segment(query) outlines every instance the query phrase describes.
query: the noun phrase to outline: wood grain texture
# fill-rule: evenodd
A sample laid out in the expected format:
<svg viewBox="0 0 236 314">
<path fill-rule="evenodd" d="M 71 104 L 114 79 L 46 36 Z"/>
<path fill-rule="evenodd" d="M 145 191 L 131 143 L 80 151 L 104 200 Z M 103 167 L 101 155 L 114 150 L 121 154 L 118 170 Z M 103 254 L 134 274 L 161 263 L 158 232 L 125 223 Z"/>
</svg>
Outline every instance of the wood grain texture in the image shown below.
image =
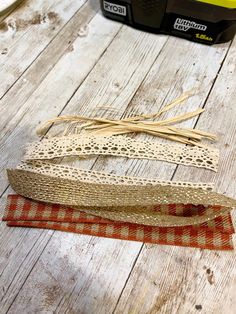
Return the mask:
<svg viewBox="0 0 236 314">
<path fill-rule="evenodd" d="M 88 25 L 95 15 L 98 9 L 98 5 L 92 7 L 90 3 L 86 2 L 75 14 L 73 17 L 43 51 L 35 61 L 24 73 L 17 81 L 14 85 L 0 101 L 0 105 L 2 112 L 3 122 L 0 126 L 0 138 L 7 136 L 6 132 L 10 129 L 8 124 L 11 124 L 11 128 L 14 128 L 22 117 L 23 116 L 18 114 L 17 118 L 12 121 L 12 116 L 22 108 L 29 97 L 52 69 L 62 56 L 71 52 L 74 48 L 73 44 L 78 37 L 78 30 L 85 25 Z M 100 58 L 95 53 L 93 58 Z M 82 55 L 87 52 L 79 51 Z M 111 29 L 111 36 L 114 35 Z"/>
<path fill-rule="evenodd" d="M 86 169 L 103 170 L 112 173 L 181 180 L 202 181 L 212 180 L 217 183 L 217 190 L 235 196 L 235 167 L 235 109 L 232 101 L 235 97 L 235 42 L 231 47 L 227 44 L 210 47 L 195 44 L 179 39 L 143 33 L 105 19 L 97 12 L 98 5 L 94 0 L 79 7 L 70 20 L 48 43 L 43 34 L 38 34 L 43 49 L 17 77 L 17 81 L 3 97 L 1 107 L 4 111 L 0 121 L 0 169 L 1 197 L 0 204 L 2 212 L 9 189 L 5 175 L 4 168 L 14 165 L 21 159 L 23 145 L 34 137 L 35 128 L 39 122 L 57 115 L 78 113 L 93 116 L 97 115 L 113 118 L 119 118 L 137 114 L 154 112 L 184 91 L 196 86 L 201 91 L 182 106 L 176 107 L 167 117 L 196 109 L 199 105 L 208 109 L 198 120 L 185 122 L 184 126 L 196 126 L 222 135 L 219 146 L 225 148 L 222 152 L 222 166 L 217 176 L 208 171 L 201 171 L 159 162 L 130 160 L 123 158 L 92 158 L 71 163 Z M 235 306 L 234 290 L 236 285 L 235 253 L 216 253 L 207 251 L 152 245 L 42 230 L 18 228 L 8 228 L 1 224 L 0 243 L 0 313 L 188 313 L 221 313 L 226 308 L 228 313 L 232 313 Z M 78 37 L 76 29 L 88 24 L 88 36 Z M 57 1 L 58 11 L 64 10 L 62 1 Z M 20 37 L 12 44 L 21 49 Z M 32 8 L 38 8 L 32 0 Z M 28 36 L 26 45 L 31 44 Z M 225 125 L 229 131 L 224 133 Z M 29 27 L 26 33 L 34 28 Z M 148 136 L 139 136 L 144 139 Z"/>
<path fill-rule="evenodd" d="M 4 78 L 0 87 L 0 99 L 8 91 L 15 82 L 29 66 L 40 54 L 61 29 L 82 5 L 84 4 L 85 0 L 73 1 L 54 1 L 53 0 L 44 2 L 34 1 L 29 1 L 29 5 L 22 6 L 17 10 L 15 14 L 11 15 L 1 23 L 1 34 L 0 51 L 7 49 L 7 54 L 0 54 L 0 58 L 1 74 Z M 23 42 L 25 44 L 19 44 Z"/>
</svg>

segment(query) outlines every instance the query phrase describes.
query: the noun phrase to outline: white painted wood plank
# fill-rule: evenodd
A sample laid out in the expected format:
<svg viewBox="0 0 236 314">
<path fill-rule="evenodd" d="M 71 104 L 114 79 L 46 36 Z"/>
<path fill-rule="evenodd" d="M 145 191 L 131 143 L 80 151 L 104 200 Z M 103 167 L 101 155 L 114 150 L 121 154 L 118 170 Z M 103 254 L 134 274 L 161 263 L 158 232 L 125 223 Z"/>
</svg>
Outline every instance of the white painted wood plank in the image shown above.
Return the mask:
<svg viewBox="0 0 236 314">
<path fill-rule="evenodd" d="M 199 45 L 198 50 L 193 52 L 192 58 L 188 57 L 191 63 L 186 62 L 185 53 L 196 45 L 186 42 L 185 51 L 180 59 L 172 61 L 168 68 L 173 70 L 166 71 L 166 69 L 169 55 L 179 40 L 171 38 L 168 43 L 161 53 L 146 80 L 141 86 L 136 96 L 129 106 L 130 113 L 135 108 L 140 114 L 140 110 L 146 112 L 155 97 L 156 105 L 152 108 L 154 112 L 159 108 L 160 104 L 169 92 L 169 99 L 179 94 L 182 85 L 186 88 L 192 87 L 201 82 L 206 89 L 201 95 L 189 101 L 188 108 L 193 109 L 197 105 L 195 101 L 203 102 L 217 73 L 226 51 L 227 45 L 218 48 L 217 50 L 206 47 L 202 50 Z M 59 301 L 56 297 L 50 306 L 58 306 L 56 312 L 60 313 L 68 311 L 77 312 L 79 310 L 93 313 L 97 308 L 99 313 L 111 312 L 115 305 L 121 286 L 120 282 L 124 282 L 126 278 L 124 272 L 119 279 L 111 282 L 107 278 L 106 282 L 109 286 L 109 292 L 108 303 L 102 302 L 104 297 L 104 292 L 98 289 L 94 290 L 95 283 L 105 277 L 110 278 L 106 271 L 108 266 L 102 257 L 101 261 L 96 262 L 100 264 L 100 268 L 90 275 L 89 284 L 80 280 L 81 277 L 76 277 L 78 282 L 75 284 L 68 280 L 66 285 L 72 295 L 70 296 L 66 295 Z M 108 87 L 103 83 L 108 79 L 102 74 L 107 70 L 102 67 L 99 72 L 94 70 L 81 87 L 68 105 L 64 113 L 73 113 L 80 112 L 80 114 L 91 113 L 91 109 L 95 107 L 97 103 L 102 104 L 106 104 L 104 101 L 114 104 L 114 108 L 118 107 L 117 102 L 122 98 L 114 98 L 112 89 L 113 83 Z M 122 168 L 117 166 L 117 158 L 113 163 L 108 160 L 103 159 L 93 168 L 113 171 L 120 174 L 126 171 L 136 175 L 145 174 L 145 166 L 138 163 L 123 160 L 119 160 L 122 164 Z M 24 309 L 26 303 L 29 304 L 31 296 L 30 291 L 36 288 L 36 281 L 42 271 L 39 263 L 32 272 L 26 283 L 12 307 L 15 311 L 20 309 Z M 132 258 L 129 251 L 122 249 L 114 270 L 126 268 Z M 44 293 L 39 293 L 36 301 L 35 298 L 31 308 L 39 308 L 44 303 L 45 297 Z M 101 243 L 103 251 L 103 256 L 110 256 L 111 252 L 107 253 L 107 239 L 97 239 L 98 243 Z M 206 55 L 213 60 L 215 73 L 210 65 L 207 69 L 202 59 Z M 132 252 L 134 259 L 141 248 L 141 244 L 133 243 L 135 246 Z M 180 84 L 170 89 L 170 84 L 166 84 L 169 79 L 171 75 L 173 81 L 178 81 Z M 99 80 L 98 89 L 91 88 L 93 81 Z M 94 161 L 89 160 L 83 165 L 87 167 L 91 166 Z M 47 279 L 47 285 L 53 288 L 53 280 Z M 113 116 L 121 116 L 123 111 L 119 110 L 118 113 L 113 112 Z M 126 92 L 121 88 L 122 93 L 118 95 L 126 98 Z M 44 254 L 47 256 L 49 248 L 47 248 L 40 259 L 44 259 Z M 85 102 L 86 106 L 77 109 L 78 104 L 82 104 Z M 98 248 L 94 247 L 93 255 L 98 254 Z M 65 250 L 69 253 L 69 246 L 64 245 Z M 150 169 L 158 175 L 158 169 Z M 145 104 L 141 102 L 144 98 L 148 100 Z M 196 61 L 197 67 L 194 66 L 192 60 Z M 107 93 L 111 93 L 110 102 Z M 77 239 L 77 235 L 72 235 L 73 239 Z M 118 80 L 115 81 L 119 84 L 123 83 Z M 127 242 L 121 242 L 122 247 Z M 184 64 L 186 64 L 185 70 L 182 69 Z M 179 108 L 178 112 L 185 110 Z M 148 174 L 153 175 L 148 169 Z M 92 75 L 96 72 L 96 78 Z M 113 80 L 109 76 L 109 82 Z M 168 173 L 173 173 L 173 169 Z M 162 91 L 157 95 L 159 90 Z M 194 76 L 194 80 L 190 80 Z M 102 83 L 105 87 L 105 92 L 104 89 Z"/>
<path fill-rule="evenodd" d="M 0 91 L 0 99 L 6 92 L 38 56 L 62 28 L 75 13 L 85 2 L 85 0 L 73 1 L 71 0 L 66 2 L 62 0 L 54 1 L 53 0 L 40 2 L 32 0 L 28 3 L 29 5 L 22 6 L 11 15 L 1 22 L 0 39 L 0 52 L 5 49 L 7 49 L 7 54 L 0 54 L 1 77 L 5 80 L 1 80 Z"/>
<path fill-rule="evenodd" d="M 25 5 L 23 4 L 23 0 L 18 0 L 17 2 L 16 0 L 12 6 L 10 6 L 3 11 L 0 11 L 0 22 L 2 21 L 15 10 L 20 8 L 21 5 Z M 12 1 L 13 3 L 13 0 Z"/>
<path fill-rule="evenodd" d="M 235 313 L 236 264 L 235 252 L 217 252 L 197 249 L 160 247 L 152 245 L 146 245 L 142 250 L 126 287 L 123 293 L 115 313 L 195 313 L 199 310 L 203 313 Z M 206 104 L 207 111 L 200 117 L 197 127 L 211 131 L 219 135 L 218 146 L 221 150 L 221 161 L 219 170 L 217 174 L 203 170 L 189 169 L 180 165 L 173 179 L 180 180 L 184 177 L 188 180 L 214 180 L 218 191 L 236 197 L 235 179 L 236 175 L 235 161 L 236 157 L 235 147 L 236 143 L 235 137 L 236 131 L 235 123 L 236 115 L 236 109 L 233 102 L 235 98 L 236 84 L 235 78 L 236 72 L 235 62 L 236 40 L 231 48 L 211 94 Z"/>
<path fill-rule="evenodd" d="M 127 277 L 134 261 L 135 257 L 134 250 L 139 247 L 139 243 L 134 244 L 127 241 L 121 244 L 121 241 L 115 241 L 111 239 L 106 239 L 104 251 L 104 244 L 99 239 L 81 235 L 74 236 L 73 234 L 66 233 L 64 234 L 56 232 L 50 244 L 35 268 L 26 290 L 30 291 L 30 299 L 27 295 L 23 294 L 10 309 L 8 313 L 36 313 L 56 313 L 60 311 L 57 307 L 62 308 L 64 313 L 105 313 L 105 308 L 97 307 L 97 303 L 101 304 L 106 303 L 107 314 L 109 313 L 117 299 L 117 294 L 110 287 L 110 283 L 116 283 L 116 290 L 121 292 L 124 282 L 119 279 Z M 124 260 L 124 252 L 125 254 L 125 267 L 122 267 Z M 105 271 L 101 277 L 101 268 Z M 89 288 L 87 289 L 81 289 L 81 286 Z M 31 293 L 34 289 L 38 293 Z M 75 306 L 74 304 L 79 304 L 79 307 Z M 91 280 L 93 284 L 91 287 Z"/>
<path fill-rule="evenodd" d="M 12 13 L 8 14 L 0 24 L 0 48 L 9 48 L 9 51 L 13 47 L 16 54 L 18 54 L 16 50 L 17 46 L 24 46 L 24 43 L 20 42 L 22 36 L 28 32 L 29 33 L 27 38 L 30 42 L 30 34 L 34 34 L 33 30 L 38 28 L 45 31 L 41 34 L 45 36 L 47 32 L 50 38 L 50 29 L 51 31 L 51 38 L 55 37 L 58 33 L 58 32 L 70 19 L 83 4 L 86 3 L 86 0 L 80 2 L 78 6 L 72 6 L 71 9 L 72 11 L 68 14 L 62 14 L 62 17 L 59 16 L 59 12 L 63 12 L 63 9 L 68 10 L 68 7 L 61 1 L 44 1 L 40 2 L 33 0 L 26 0 L 21 3 Z M 11 58 L 5 57 L 4 59 L 1 55 L 0 64 L 4 66 L 5 60 Z M 49 18 L 47 15 L 50 11 Z M 47 28 L 51 25 L 51 29 Z M 47 46 L 47 44 L 50 40 L 44 45 Z M 53 22 L 56 25 L 52 25 Z M 41 37 L 38 38 L 38 42 Z"/>
<path fill-rule="evenodd" d="M 8 9 L 9 11 L 11 7 L 16 6 L 16 5 L 18 1 L 16 0 L 2 0 L 1 4 L 0 5 L 0 14 L 1 14 L 7 11 Z"/>
<path fill-rule="evenodd" d="M 213 253 L 196 249 L 178 248 L 171 249 L 165 246 L 161 247 L 147 245 L 149 246 L 144 247 L 121 298 L 115 313 L 199 313 L 223 313 L 220 309 L 223 306 L 227 313 L 233 313 L 233 289 L 236 287 L 229 284 L 232 271 L 234 277 L 234 273 L 233 253 L 224 253 L 228 257 L 222 259 L 222 254 L 217 252 Z M 226 306 L 230 294 L 232 304 L 230 307 Z M 216 296 L 215 300 L 211 298 L 212 294 Z M 221 299 L 221 305 L 216 301 Z M 222 300 L 226 299 L 226 303 Z"/>
<path fill-rule="evenodd" d="M 0 101 L 1 112 L 2 114 L 0 118 L 0 140 L 7 136 L 8 132 L 16 127 L 23 115 L 18 115 L 13 121 L 12 119 L 18 111 L 20 111 L 32 93 L 33 93 L 64 54 L 70 54 L 74 48 L 73 44 L 78 37 L 78 30 L 89 24 L 96 14 L 99 7 L 99 3 L 96 7 L 87 2 L 83 7 L 76 12 L 76 13 L 55 38 L 44 50 L 41 54 L 29 68 L 25 72 L 17 82 L 10 90 Z M 81 57 L 86 56 L 86 52 L 89 47 L 82 47 L 79 51 Z M 90 68 L 95 64 L 87 62 L 88 67 L 87 71 L 89 72 Z M 100 41 L 98 44 L 105 49 L 107 42 L 104 40 L 104 47 Z M 100 54 L 94 53 L 94 59 L 99 58 Z M 111 29 L 110 41 L 114 35 L 113 29 Z M 101 53 L 102 49 L 97 51 Z M 86 76 L 86 71 L 83 75 Z M 77 46 L 80 42 L 80 41 L 79 39 Z"/>
</svg>

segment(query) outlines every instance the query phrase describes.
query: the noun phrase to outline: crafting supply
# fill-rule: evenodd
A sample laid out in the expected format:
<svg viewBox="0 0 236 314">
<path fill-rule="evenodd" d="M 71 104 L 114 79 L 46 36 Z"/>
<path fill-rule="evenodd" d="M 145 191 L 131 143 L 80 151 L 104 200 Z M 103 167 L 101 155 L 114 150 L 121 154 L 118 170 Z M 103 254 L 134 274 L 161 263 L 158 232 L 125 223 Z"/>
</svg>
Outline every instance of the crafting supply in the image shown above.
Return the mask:
<svg viewBox="0 0 236 314">
<path fill-rule="evenodd" d="M 155 204 L 181 203 L 186 204 L 190 203 L 197 205 L 201 204 L 206 206 L 213 205 L 218 205 L 228 207 L 234 207 L 236 204 L 236 200 L 230 198 L 224 195 L 201 189 L 190 187 L 174 186 L 157 184 L 152 186 L 112 184 L 107 184 L 83 182 L 79 180 L 62 178 L 56 176 L 46 175 L 18 169 L 7 169 L 9 181 L 14 189 L 20 194 L 24 195 L 24 193 L 29 194 L 28 197 L 33 198 L 33 194 L 39 200 L 70 205 L 99 206 L 151 206 Z M 48 196 L 49 199 L 40 199 Z"/>
<path fill-rule="evenodd" d="M 147 121 L 147 120 L 159 118 L 164 113 L 170 110 L 175 106 L 180 104 L 193 95 L 193 91 L 188 91 L 173 101 L 169 104 L 164 106 L 160 111 L 153 114 L 144 114 L 119 120 L 114 120 L 102 118 L 94 118 L 75 115 L 69 116 L 60 116 L 45 122 L 41 126 L 37 131 L 37 135 L 43 135 L 49 127 L 53 124 L 67 123 L 67 127 L 63 131 L 62 136 L 64 135 L 83 134 L 85 136 L 103 136 L 122 135 L 130 133 L 144 133 L 185 144 L 201 147 L 206 147 L 206 145 L 201 143 L 202 139 L 207 139 L 211 141 L 216 141 L 216 136 L 210 133 L 204 131 L 186 128 L 178 128 L 171 125 L 174 124 L 179 123 L 197 116 L 205 110 L 201 108 L 193 112 L 190 112 L 164 120 L 156 121 Z"/>
<path fill-rule="evenodd" d="M 189 247 L 195 247 L 204 249 L 223 250 L 233 250 L 232 235 L 234 231 L 231 218 L 229 214 L 225 214 L 214 219 L 197 226 L 173 227 L 153 227 L 142 225 L 126 223 L 122 223 L 105 219 L 92 215 L 88 215 L 83 212 L 69 208 L 60 205 L 43 203 L 31 200 L 18 195 L 8 195 L 7 204 L 4 214 L 3 220 L 6 221 L 8 226 L 23 227 L 31 227 L 51 229 L 90 235 L 104 237 L 126 240 L 138 241 L 155 244 L 174 245 Z M 168 215 L 191 215 L 202 214 L 202 206 L 198 207 L 181 205 L 165 206 L 164 210 Z"/>
<path fill-rule="evenodd" d="M 100 0 L 103 13 L 106 17 L 125 23 L 137 28 L 157 33 L 163 33 L 185 38 L 197 42 L 208 44 L 220 43 L 228 41 L 234 37 L 236 30 L 236 0 Z"/>
<path fill-rule="evenodd" d="M 105 184 L 118 184 L 126 186 L 150 186 L 161 185 L 165 186 L 188 187 L 200 188 L 206 190 L 212 190 L 212 185 L 208 184 L 198 183 L 166 181 L 162 181 L 151 179 L 131 177 L 111 175 L 101 172 L 81 170 L 73 167 L 41 161 L 33 161 L 31 162 L 23 162 L 16 168 L 23 170 L 32 172 L 36 174 L 41 174 L 50 175 L 56 178 L 61 178 L 75 180 L 86 183 Z M 116 208 L 112 207 L 94 207 L 92 208 L 87 206 L 82 208 L 85 212 L 115 220 L 144 223 L 148 225 L 158 225 L 162 226 L 167 225 L 185 225 L 189 223 L 195 224 L 215 217 L 215 211 L 210 208 L 207 209 L 204 216 L 191 219 L 186 218 L 184 219 L 168 219 L 172 217 L 165 217 L 159 213 L 153 212 L 153 207 L 148 207 L 138 206 L 132 207 L 128 206 L 124 207 L 120 206 Z M 229 211 L 228 208 L 217 208 L 218 214 Z"/>
<path fill-rule="evenodd" d="M 158 160 L 190 166 L 200 167 L 216 171 L 217 169 L 219 157 L 219 150 L 209 147 L 200 148 L 200 147 L 176 145 L 165 143 L 161 143 L 146 141 L 142 141 L 122 136 L 98 137 L 90 136 L 90 137 L 81 135 L 79 136 L 73 135 L 75 136 L 56 137 L 45 139 L 27 145 L 25 160 L 35 160 L 52 159 L 60 157 L 73 156 L 104 155 L 109 155 L 122 157 Z"/>
<path fill-rule="evenodd" d="M 236 204 L 235 200 L 220 194 L 206 190 L 189 187 L 181 187 L 157 185 L 153 186 L 110 184 L 99 184 L 84 182 L 77 180 L 65 179 L 36 173 L 24 170 L 17 169 L 15 170 L 8 170 L 8 175 L 9 181 L 13 189 L 21 195 L 30 198 L 41 201 L 66 205 L 72 207 L 82 206 L 88 209 L 95 206 L 101 214 L 105 211 L 116 211 L 116 218 L 119 212 L 123 219 L 127 219 L 131 216 L 138 220 L 139 223 L 153 220 L 155 224 L 163 224 L 171 226 L 176 225 L 197 224 L 216 217 L 212 211 L 203 217 L 197 217 L 186 223 L 186 219 L 179 219 L 172 217 L 160 216 L 153 211 L 153 206 L 169 204 L 185 204 L 202 205 L 206 207 L 219 206 L 222 212 L 219 211 L 219 215 L 230 211 Z"/>
<path fill-rule="evenodd" d="M 71 208 L 82 211 L 88 214 L 97 216 L 108 219 L 122 222 L 126 222 L 139 224 L 143 224 L 148 226 L 171 227 L 182 227 L 188 225 L 194 226 L 211 220 L 222 215 L 229 213 L 231 209 L 226 207 L 216 206 L 209 206 L 205 208 L 204 214 L 191 217 L 175 217 L 166 214 L 162 211 L 166 206 L 161 204 L 161 205 L 141 207 L 142 206 L 130 207 L 121 206 L 117 207 L 103 207 L 75 206 L 71 206 Z M 157 211 L 158 207 L 162 209 L 161 211 Z M 166 204 L 167 207 L 173 204 Z M 184 204 L 181 204 L 177 204 L 178 207 Z M 192 206 L 194 205 L 189 204 L 185 204 L 186 205 Z"/>
<path fill-rule="evenodd" d="M 143 185 L 147 186 L 154 185 L 163 185 L 189 187 L 193 187 L 208 190 L 212 190 L 214 185 L 211 183 L 198 183 L 182 181 L 163 180 L 147 178 L 126 176 L 120 176 L 103 172 L 88 170 L 84 170 L 66 165 L 60 164 L 55 164 L 47 161 L 37 160 L 22 162 L 16 167 L 19 169 L 41 174 L 54 176 L 55 177 L 67 179 L 78 180 L 82 182 L 106 184 L 136 185 Z"/>
<path fill-rule="evenodd" d="M 141 117 L 148 117 L 148 119 L 159 116 L 159 112 L 152 115 L 145 115 L 119 120 L 112 120 L 101 118 L 92 118 L 80 116 L 63 116 L 57 117 L 48 121 L 38 130 L 38 134 L 42 134 L 45 129 L 53 123 L 55 124 L 62 123 L 69 123 L 67 127 L 64 130 L 62 135 L 82 134 L 85 136 L 103 136 L 122 135 L 130 133 L 144 133 L 182 143 L 202 147 L 206 147 L 201 142 L 204 138 L 212 141 L 216 141 L 216 136 L 210 133 L 199 130 L 184 128 L 178 128 L 171 125 L 174 124 L 179 123 L 197 116 L 205 110 L 200 108 L 199 110 L 164 120 L 158 121 L 141 121 Z"/>
<path fill-rule="evenodd" d="M 90 228 L 98 229 L 105 225 L 116 230 L 121 225 L 129 233 L 142 231 L 148 238 L 159 237 L 157 243 L 187 245 L 184 240 L 179 238 L 185 231 L 190 233 L 199 244 L 193 246 L 211 248 L 216 247 L 217 236 L 225 239 L 218 246 L 223 249 L 231 247 L 231 235 L 206 229 L 213 220 L 214 224 L 221 219 L 230 219 L 229 214 L 232 208 L 236 206 L 236 201 L 228 197 L 211 191 L 212 185 L 205 183 L 175 182 L 151 179 L 110 175 L 100 172 L 83 170 L 68 166 L 55 163 L 57 158 L 72 156 L 101 155 L 110 155 L 134 158 L 141 158 L 156 159 L 216 170 L 219 156 L 218 150 L 207 147 L 185 146 L 142 142 L 122 136 L 86 136 L 82 133 L 79 135 L 54 137 L 33 143 L 28 145 L 25 160 L 17 168 L 7 170 L 9 181 L 13 189 L 19 194 L 16 198 L 20 202 L 27 203 L 23 197 L 43 203 L 34 205 L 34 209 L 43 207 L 43 216 L 50 219 L 41 219 L 40 213 L 36 213 L 29 203 L 30 212 L 19 217 L 19 209 L 15 208 L 15 212 L 8 210 L 4 217 L 9 226 L 28 226 L 41 227 L 79 232 L 89 234 L 86 230 Z M 87 131 L 95 128 L 100 130 L 121 127 L 130 128 L 131 123 L 135 126 L 134 131 L 138 129 L 143 130 L 144 126 L 158 127 L 158 134 L 163 132 L 169 138 L 175 138 L 184 143 L 194 143 L 204 138 L 214 140 L 214 136 L 203 131 L 175 128 L 169 125 L 198 115 L 203 110 L 156 122 L 141 121 L 141 119 L 155 118 L 167 111 L 185 98 L 181 97 L 155 114 L 137 116 L 118 121 L 112 120 L 75 117 L 61 117 L 48 122 L 69 121 L 73 124 L 81 120 L 85 121 L 83 128 Z M 64 206 L 68 207 L 63 210 L 61 215 L 66 215 L 68 209 L 73 216 L 83 217 L 86 222 L 65 219 L 60 221 L 48 212 L 48 206 Z M 172 237 L 173 230 L 177 236 L 173 243 L 159 238 L 166 236 Z M 139 240 L 141 237 L 131 237 L 129 239 Z M 189 135 L 191 140 L 184 140 Z M 97 236 L 102 233 L 94 232 Z M 92 222 L 88 219 L 97 220 Z M 126 238 L 122 236 L 117 238 Z"/>
</svg>

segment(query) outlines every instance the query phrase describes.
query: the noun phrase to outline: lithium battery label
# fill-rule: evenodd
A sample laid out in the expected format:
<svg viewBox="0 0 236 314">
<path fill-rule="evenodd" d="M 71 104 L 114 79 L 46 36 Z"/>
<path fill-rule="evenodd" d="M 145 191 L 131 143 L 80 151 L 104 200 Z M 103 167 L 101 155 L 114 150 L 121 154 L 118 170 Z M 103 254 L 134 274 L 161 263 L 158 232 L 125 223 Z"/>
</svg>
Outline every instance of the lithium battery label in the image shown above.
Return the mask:
<svg viewBox="0 0 236 314">
<path fill-rule="evenodd" d="M 188 20 L 180 18 L 177 18 L 174 25 L 174 29 L 187 32 L 190 29 L 195 29 L 201 31 L 205 31 L 207 30 L 207 26 L 202 24 L 199 24 L 193 21 Z"/>
</svg>

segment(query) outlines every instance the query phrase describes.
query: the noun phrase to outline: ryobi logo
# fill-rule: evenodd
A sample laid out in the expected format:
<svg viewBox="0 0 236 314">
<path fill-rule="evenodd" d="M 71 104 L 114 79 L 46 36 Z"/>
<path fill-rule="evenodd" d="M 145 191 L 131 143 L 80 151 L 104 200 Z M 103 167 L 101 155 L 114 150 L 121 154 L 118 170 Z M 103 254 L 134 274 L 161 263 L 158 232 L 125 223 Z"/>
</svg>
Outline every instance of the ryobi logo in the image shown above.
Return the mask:
<svg viewBox="0 0 236 314">
<path fill-rule="evenodd" d="M 115 14 L 116 14 L 124 16 L 126 16 L 126 6 L 123 6 L 112 3 L 105 1 L 103 2 L 104 10 Z"/>
<path fill-rule="evenodd" d="M 185 20 L 186 19 L 177 18 L 174 25 L 174 29 L 186 32 L 187 31 L 190 29 L 195 29 L 201 31 L 205 31 L 207 30 L 207 26 L 205 25 L 199 24 L 193 21 Z"/>
</svg>

